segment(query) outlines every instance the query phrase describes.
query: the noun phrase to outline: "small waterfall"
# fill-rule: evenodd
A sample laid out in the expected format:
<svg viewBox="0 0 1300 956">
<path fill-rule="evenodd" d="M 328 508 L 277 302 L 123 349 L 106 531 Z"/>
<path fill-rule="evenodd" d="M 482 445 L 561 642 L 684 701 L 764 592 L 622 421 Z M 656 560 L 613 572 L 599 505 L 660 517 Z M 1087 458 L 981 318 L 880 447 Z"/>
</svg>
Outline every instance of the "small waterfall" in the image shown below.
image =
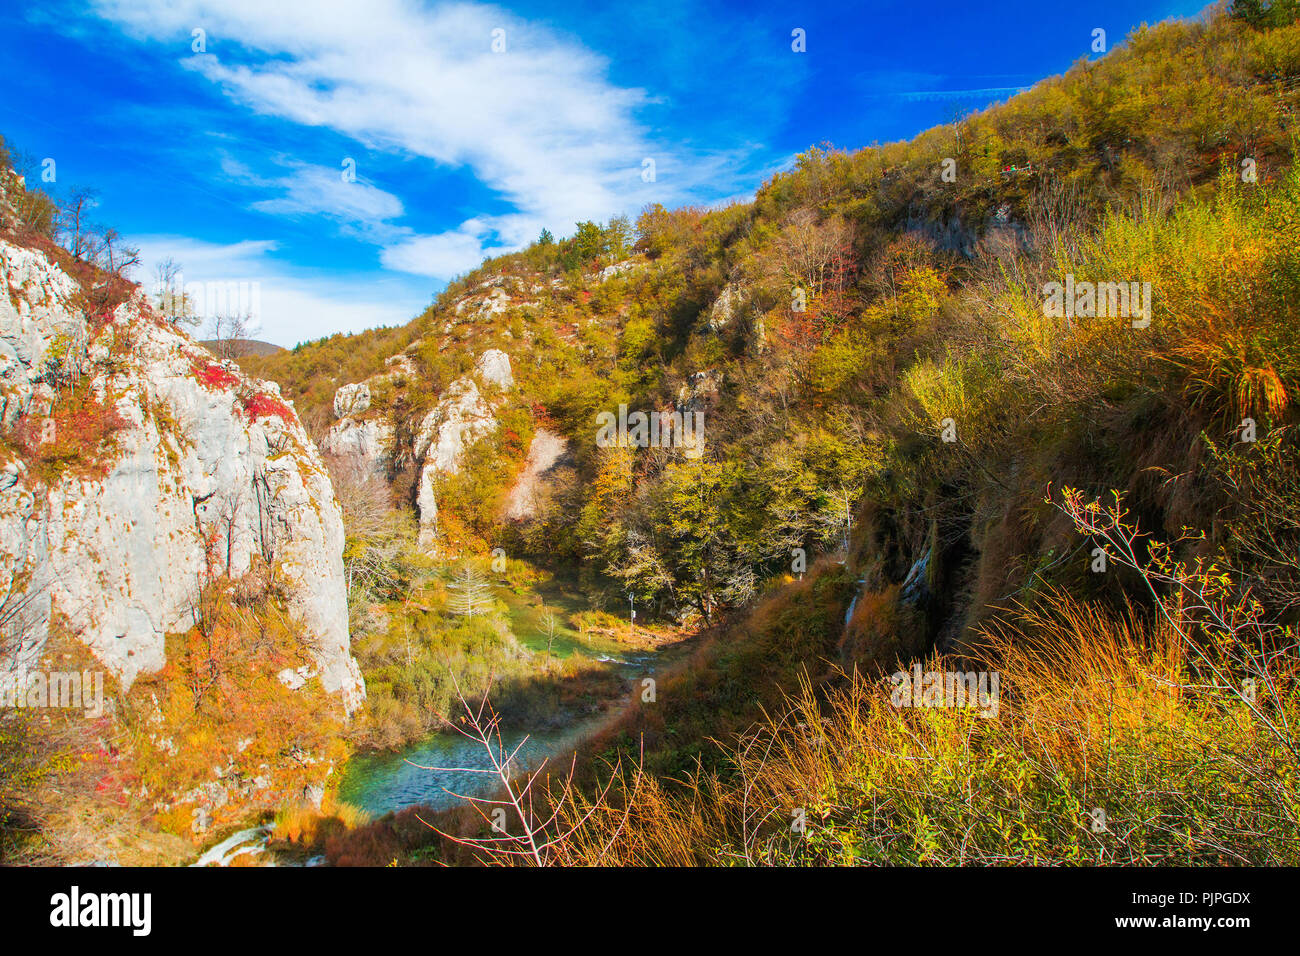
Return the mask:
<svg viewBox="0 0 1300 956">
<path fill-rule="evenodd" d="M 865 577 L 856 581 L 859 587 L 847 609 L 844 621 L 844 627 L 847 628 L 852 618 L 862 592 L 862 588 L 865 584 Z"/>
<path fill-rule="evenodd" d="M 202 867 L 214 865 L 223 867 L 228 865 L 235 857 L 247 854 L 265 852 L 267 839 L 272 830 L 272 826 L 267 824 L 239 831 L 203 853 L 191 866 Z"/>
</svg>

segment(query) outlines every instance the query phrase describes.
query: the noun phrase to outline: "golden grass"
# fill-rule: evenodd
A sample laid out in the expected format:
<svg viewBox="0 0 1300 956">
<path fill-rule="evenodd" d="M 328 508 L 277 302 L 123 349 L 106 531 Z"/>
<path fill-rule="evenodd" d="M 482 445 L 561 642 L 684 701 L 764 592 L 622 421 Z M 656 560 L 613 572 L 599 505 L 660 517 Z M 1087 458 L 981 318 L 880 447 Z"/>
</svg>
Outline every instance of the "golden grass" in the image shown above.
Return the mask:
<svg viewBox="0 0 1300 956">
<path fill-rule="evenodd" d="M 730 749 L 731 771 L 689 774 L 674 783 L 626 774 L 613 798 L 596 807 L 575 805 L 564 822 L 588 817 L 557 854 L 555 862 L 586 865 L 935 864 L 1294 864 L 1300 860 L 1296 766 L 1231 691 L 1203 684 L 1169 632 L 1142 624 L 1131 611 L 1112 612 L 1055 594 L 1036 609 L 1020 610 L 991 631 L 979 668 L 996 668 L 1002 676 L 999 715 L 987 718 L 974 709 L 893 706 L 889 682 L 853 675 L 824 696 L 806 682 L 781 715 L 768 717 Z M 1294 690 L 1283 697 L 1258 700 L 1275 719 L 1300 717 Z M 933 656 L 923 665 L 929 671 L 969 670 L 971 665 Z"/>
</svg>

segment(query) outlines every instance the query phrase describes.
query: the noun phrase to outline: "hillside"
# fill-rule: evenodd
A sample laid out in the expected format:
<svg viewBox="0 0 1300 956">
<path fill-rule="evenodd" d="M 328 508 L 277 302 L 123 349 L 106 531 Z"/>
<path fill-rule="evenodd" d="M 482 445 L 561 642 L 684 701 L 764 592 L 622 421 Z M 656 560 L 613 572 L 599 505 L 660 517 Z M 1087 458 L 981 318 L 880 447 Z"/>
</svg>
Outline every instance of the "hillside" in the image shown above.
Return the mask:
<svg viewBox="0 0 1300 956">
<path fill-rule="evenodd" d="M 1300 860 L 1297 626 L 1300 621 L 1300 155 L 1300 26 L 1293 3 L 1238 3 L 1196 19 L 1141 27 L 1108 54 L 912 140 L 855 150 L 811 147 L 744 201 L 713 208 L 651 206 L 482 262 L 407 324 L 279 348 L 241 340 L 225 361 L 182 334 L 122 272 L 120 236 L 75 255 L 61 246 L 58 204 L 0 165 L 0 568 L 4 649 L 23 668 L 106 671 L 105 710 L 96 721 L 0 720 L 0 852 L 21 862 L 168 862 L 265 854 L 337 864 L 802 865 L 1296 865 Z M 459 780 L 436 775 L 466 768 L 489 779 L 458 808 Z M 535 779 L 522 766 L 556 757 Z"/>
<path fill-rule="evenodd" d="M 502 551 L 553 568 L 576 569 L 597 601 L 702 633 L 694 657 L 662 681 L 656 706 L 634 706 L 588 750 L 593 757 L 625 760 L 643 746 L 652 787 L 666 786 L 619 860 L 719 861 L 696 841 L 735 837 L 729 791 L 708 791 L 747 769 L 742 732 L 758 727 L 790 761 L 779 786 L 825 790 L 847 781 L 801 763 L 818 759 L 765 719 L 804 691 L 803 718 L 832 701 L 844 718 L 880 692 L 868 683 L 910 661 L 1024 665 L 1026 700 L 1048 694 L 1048 672 L 1029 667 L 1036 647 L 1051 646 L 1086 698 L 1134 653 L 1173 653 L 1150 666 L 1209 670 L 1224 697 L 1194 719 L 1219 722 L 1243 707 L 1232 681 L 1255 680 L 1260 658 L 1192 653 L 1205 640 L 1286 645 L 1297 600 L 1295 423 L 1298 188 L 1294 133 L 1300 90 L 1300 26 L 1218 16 L 1139 29 L 1118 49 L 993 108 L 903 142 L 854 152 L 813 148 L 745 203 L 714 210 L 646 208 L 635 222 L 579 223 L 575 235 L 485 262 L 404 329 L 331 338 L 244 364 L 293 394 L 335 462 L 382 477 L 420 552 L 439 560 Z M 716 828 L 695 836 L 664 779 L 702 770 L 722 775 L 689 791 L 716 803 Z M 703 417 L 698 439 L 674 443 L 637 430 L 636 412 Z M 1225 635 L 1184 606 L 1246 598 L 1259 603 Z M 1082 853 L 1076 837 L 1057 832 L 1027 854 Z M 1222 837 L 1249 860 L 1278 859 L 1235 833 L 1231 823 Z M 1267 776 L 1273 756 L 1207 755 Z M 1170 845 L 1143 831 L 1177 860 L 1203 860 L 1199 842 Z M 844 808 L 828 812 L 828 830 L 861 834 Z M 602 423 L 623 416 L 624 439 L 603 441 Z M 996 746 L 1028 747 L 1018 722 Z M 1296 700 L 1282 691 L 1267 705 L 1287 714 Z M 1163 643 L 1172 601 L 1178 648 Z M 1131 847 L 1109 846 L 1102 859 L 1130 859 Z M 1201 723 L 1174 750 L 1193 754 Z M 1166 799 L 1129 793 L 1134 808 Z M 1023 773 L 1047 772 L 1027 752 Z M 1178 762 L 1144 767 L 1162 778 Z M 519 509 L 521 474 L 532 507 Z M 1230 589 L 1206 593 L 1216 573 Z"/>
<path fill-rule="evenodd" d="M 1248 412 L 1264 422 L 1270 410 L 1232 375 L 1252 375 L 1254 357 L 1195 352 L 1179 287 L 1214 277 L 1228 253 L 1210 250 L 1198 279 L 1182 260 L 1203 218 L 1256 217 L 1288 187 L 1296 100 L 1296 28 L 1260 31 L 1221 17 L 1209 24 L 1168 24 L 1138 31 L 1123 48 L 998 106 L 905 143 L 853 153 L 810 151 L 759 191 L 754 203 L 714 211 L 646 209 L 636 224 L 580 225 L 577 237 L 486 262 L 404 329 L 324 340 L 244 364 L 282 383 L 318 432 L 369 429 L 394 444 L 380 463 L 399 503 L 413 508 L 419 495 L 419 428 L 457 380 L 491 349 L 506 354 L 516 383 L 500 413 L 507 426 L 470 450 L 465 479 L 448 480 L 439 503 L 444 543 L 453 553 L 497 547 L 581 565 L 666 614 L 709 616 L 715 608 L 743 605 L 763 582 L 788 570 L 794 546 L 813 554 L 851 547 L 873 563 L 876 584 L 898 583 L 925 553 L 935 592 L 967 594 L 974 609 L 1024 586 L 1037 554 L 1069 541 L 1063 523 L 1016 532 L 1002 517 L 1038 525 L 1051 515 L 1040 499 L 1045 481 L 1132 491 L 1154 531 L 1178 530 L 1177 489 L 1142 478 L 1157 466 L 1182 476 L 1202 428 L 1219 437 Z M 1068 274 L 1153 283 L 1152 326 L 1138 331 L 1113 322 L 1051 322 L 1041 308 L 1043 283 Z M 704 411 L 704 458 L 596 447 L 598 412 Z M 578 471 L 524 527 L 499 520 L 501 503 L 538 427 L 564 436 Z M 369 403 L 334 426 L 338 387 L 366 381 Z M 688 527 L 678 527 L 680 498 L 708 489 Z M 955 609 L 934 607 L 927 644 Z M 953 448 L 940 439 L 946 417 L 958 425 Z M 945 160 L 955 161 L 955 181 L 944 181 Z M 1162 447 L 1135 448 L 1139 433 Z"/>
<path fill-rule="evenodd" d="M 269 356 L 284 351 L 283 347 L 271 343 L 249 339 L 231 339 L 227 340 L 203 340 L 198 343 L 216 354 L 227 350 L 233 358 L 242 358 L 250 356 Z"/>
</svg>

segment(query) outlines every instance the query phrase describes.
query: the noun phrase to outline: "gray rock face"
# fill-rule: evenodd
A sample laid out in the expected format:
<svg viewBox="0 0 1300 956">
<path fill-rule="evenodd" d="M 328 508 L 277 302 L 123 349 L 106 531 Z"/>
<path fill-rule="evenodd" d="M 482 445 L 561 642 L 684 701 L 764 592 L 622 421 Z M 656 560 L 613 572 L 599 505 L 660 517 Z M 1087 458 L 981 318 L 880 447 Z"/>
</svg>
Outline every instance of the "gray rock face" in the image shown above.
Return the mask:
<svg viewBox="0 0 1300 956">
<path fill-rule="evenodd" d="M 322 443 L 322 450 L 328 454 L 351 459 L 377 475 L 384 476 L 392 460 L 395 441 L 395 429 L 393 423 L 387 419 L 375 418 L 358 421 L 351 418 L 344 418 L 332 427 Z"/>
<path fill-rule="evenodd" d="M 394 460 L 415 462 L 419 469 L 415 500 L 419 517 L 419 547 L 429 552 L 436 550 L 438 524 L 437 477 L 459 473 L 467 449 L 477 440 L 497 430 L 493 396 L 514 389 L 515 382 L 509 356 L 504 350 L 492 348 L 483 352 L 475 362 L 475 371 L 452 382 L 417 427 L 409 449 L 397 447 L 395 422 L 381 415 L 360 419 L 356 418 L 370 407 L 372 383 L 398 375 L 416 374 L 409 358 L 403 355 L 388 359 L 388 371 L 365 382 L 342 386 L 335 394 L 334 411 L 341 418 L 331 428 L 321 447 L 327 454 L 349 460 L 385 478 Z M 498 287 L 492 292 L 504 294 Z"/>
<path fill-rule="evenodd" d="M 42 390 L 51 392 L 45 378 L 59 372 L 66 356 L 78 357 L 85 346 L 85 322 L 79 315 L 65 307 L 79 292 L 77 284 L 62 271 L 51 267 L 42 253 L 5 244 L 0 255 L 0 270 L 8 294 L 0 299 L 0 427 L 11 428 L 19 416 L 28 411 L 34 397 Z"/>
<path fill-rule="evenodd" d="M 415 459 L 422 462 L 417 502 L 419 513 L 419 546 L 427 550 L 434 548 L 437 530 L 437 508 L 434 484 L 438 474 L 452 475 L 459 472 L 465 451 L 475 440 L 496 430 L 498 424 L 491 407 L 471 378 L 465 377 L 452 382 L 439 402 L 425 417 L 417 433 L 413 448 Z"/>
<path fill-rule="evenodd" d="M 710 308 L 709 317 L 707 324 L 709 329 L 714 332 L 722 331 L 739 315 L 748 297 L 746 291 L 741 287 L 733 283 L 728 283 Z"/>
<path fill-rule="evenodd" d="M 507 390 L 515 386 L 509 357 L 504 351 L 497 349 L 488 349 L 479 358 L 476 364 L 476 370 L 485 385 L 491 385 Z"/>
<path fill-rule="evenodd" d="M 345 385 L 336 390 L 333 406 L 335 417 L 341 419 L 346 417 L 360 415 L 370 408 L 371 400 L 371 392 L 368 384 L 363 382 Z"/>
<path fill-rule="evenodd" d="M 545 428 L 538 428 L 533 436 L 524 468 L 507 496 L 504 508 L 504 518 L 514 521 L 524 520 L 537 516 L 539 501 L 547 490 L 548 479 L 556 470 L 569 461 L 569 444 L 566 438 Z"/>
<path fill-rule="evenodd" d="M 425 466 L 421 470 L 416 502 L 419 521 L 419 528 L 417 546 L 424 551 L 431 552 L 437 549 L 438 511 L 435 483 L 437 473 L 435 469 Z"/>
<path fill-rule="evenodd" d="M 76 284 L 42 253 L 0 242 L 0 271 L 8 294 L 0 295 L 0 388 L 5 432 L 40 410 L 41 390 L 71 368 L 85 388 L 124 422 L 98 477 L 87 478 L 68 468 L 48 482 L 22 479 L 22 461 L 0 462 L 0 588 L 24 595 L 30 603 L 26 654 L 39 653 L 52 613 L 60 616 L 124 686 L 164 665 L 164 635 L 191 627 L 200 583 L 221 574 L 243 575 L 258 558 L 279 563 L 304 643 L 311 649 L 325 690 L 339 694 L 350 712 L 364 697 L 364 684 L 350 652 L 341 513 L 319 454 L 275 385 L 245 378 L 236 368 L 217 365 L 211 355 L 156 317 L 140 292 L 118 307 L 92 340 L 88 321 L 77 306 Z"/>
<path fill-rule="evenodd" d="M 416 459 L 424 462 L 425 466 L 446 474 L 457 474 L 465 449 L 476 439 L 495 430 L 497 424 L 491 408 L 471 378 L 460 378 L 450 385 L 439 402 L 424 418 L 417 433 L 413 448 Z"/>
<path fill-rule="evenodd" d="M 498 425 L 492 404 L 485 398 L 472 377 L 466 376 L 455 381 L 449 386 L 439 402 L 425 417 L 417 432 L 412 449 L 416 460 L 422 462 L 416 501 L 419 515 L 419 547 L 430 551 L 436 548 L 437 526 L 436 477 L 441 474 L 451 475 L 459 472 L 466 450 L 478 439 L 495 431 Z M 476 372 L 483 383 L 506 391 L 514 386 L 509 356 L 499 349 L 489 349 L 480 356 L 476 364 Z"/>
</svg>

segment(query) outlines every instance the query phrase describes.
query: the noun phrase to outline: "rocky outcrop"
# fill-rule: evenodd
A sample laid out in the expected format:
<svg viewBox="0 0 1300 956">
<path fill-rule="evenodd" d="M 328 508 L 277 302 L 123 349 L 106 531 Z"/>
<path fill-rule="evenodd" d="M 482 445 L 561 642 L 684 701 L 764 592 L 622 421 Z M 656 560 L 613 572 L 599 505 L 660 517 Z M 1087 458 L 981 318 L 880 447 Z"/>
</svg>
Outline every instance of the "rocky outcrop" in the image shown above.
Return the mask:
<svg viewBox="0 0 1300 956">
<path fill-rule="evenodd" d="M 20 449 L 0 465 L 0 589 L 25 601 L 23 654 L 39 654 L 52 619 L 58 617 L 125 686 L 165 664 L 165 635 L 193 626 L 199 588 L 214 576 L 240 577 L 257 562 L 275 563 L 324 688 L 354 710 L 364 697 L 364 684 L 350 651 L 341 513 L 319 454 L 276 386 L 247 378 L 232 365 L 222 364 L 155 315 L 138 289 L 110 311 L 91 317 L 82 310 L 78 285 L 43 252 L 0 241 L 0 272 L 8 294 L 0 296 L 0 403 L 6 447 Z"/>
<path fill-rule="evenodd" d="M 507 496 L 502 514 L 506 520 L 521 521 L 535 517 L 538 513 L 541 500 L 545 497 L 555 473 L 561 468 L 570 464 L 569 443 L 564 437 L 545 428 L 538 428 L 534 433 L 524 467 Z"/>
<path fill-rule="evenodd" d="M 744 288 L 734 283 L 728 283 L 710 308 L 707 324 L 710 331 L 719 332 L 729 326 L 740 314 L 743 307 L 748 300 L 748 296 Z"/>
<path fill-rule="evenodd" d="M 333 406 L 335 417 L 341 419 L 346 417 L 360 415 L 370 408 L 371 400 L 371 392 L 368 384 L 363 382 L 354 384 L 348 384 L 341 387 L 336 391 Z"/>
<path fill-rule="evenodd" d="M 457 474 L 466 448 L 476 439 L 495 430 L 497 423 L 490 406 L 471 377 L 464 377 L 453 382 L 447 389 L 438 403 L 423 419 L 414 440 L 414 456 L 426 467 L 445 474 Z"/>
<path fill-rule="evenodd" d="M 466 449 L 479 438 L 496 430 L 498 424 L 491 407 L 471 377 L 464 377 L 452 383 L 436 406 L 425 416 L 417 433 L 413 448 L 415 459 L 421 462 L 417 499 L 419 519 L 419 547 L 431 551 L 436 548 L 437 530 L 437 509 L 435 483 L 438 475 L 458 474 Z M 506 358 L 506 370 L 509 374 L 509 364 Z"/>
<path fill-rule="evenodd" d="M 473 373 L 454 380 L 414 430 L 409 442 L 398 447 L 396 422 L 371 408 L 371 383 L 415 372 L 409 358 L 400 355 L 387 360 L 388 371 L 365 382 L 344 385 L 335 393 L 334 410 L 339 418 L 321 444 L 324 451 L 386 478 L 393 465 L 414 464 L 417 470 L 416 505 L 419 521 L 419 547 L 430 552 L 437 550 L 438 528 L 437 481 L 439 476 L 459 474 L 466 450 L 475 442 L 498 429 L 495 407 L 515 385 L 510 358 L 503 350 L 491 347 L 478 356 Z"/>
<path fill-rule="evenodd" d="M 687 413 L 707 410 L 720 391 L 722 383 L 722 374 L 716 369 L 707 369 L 690 374 L 688 381 L 679 388 L 677 400 L 678 409 Z"/>
<path fill-rule="evenodd" d="M 602 269 L 598 276 L 599 281 L 604 282 L 630 273 L 639 267 L 641 263 L 635 259 L 630 259 L 614 263 Z"/>
<path fill-rule="evenodd" d="M 351 418 L 344 418 L 333 426 L 322 442 L 322 450 L 327 454 L 349 460 L 382 477 L 386 475 L 392 462 L 395 443 L 395 428 L 392 422 L 383 418 L 372 418 L 359 421 Z"/>
<path fill-rule="evenodd" d="M 468 315 L 477 320 L 489 319 L 495 316 L 503 314 L 511 307 L 511 297 L 503 288 L 493 288 Z M 457 303 L 455 309 L 456 315 L 462 315 L 470 306 L 473 300 L 466 298 Z"/>
</svg>

